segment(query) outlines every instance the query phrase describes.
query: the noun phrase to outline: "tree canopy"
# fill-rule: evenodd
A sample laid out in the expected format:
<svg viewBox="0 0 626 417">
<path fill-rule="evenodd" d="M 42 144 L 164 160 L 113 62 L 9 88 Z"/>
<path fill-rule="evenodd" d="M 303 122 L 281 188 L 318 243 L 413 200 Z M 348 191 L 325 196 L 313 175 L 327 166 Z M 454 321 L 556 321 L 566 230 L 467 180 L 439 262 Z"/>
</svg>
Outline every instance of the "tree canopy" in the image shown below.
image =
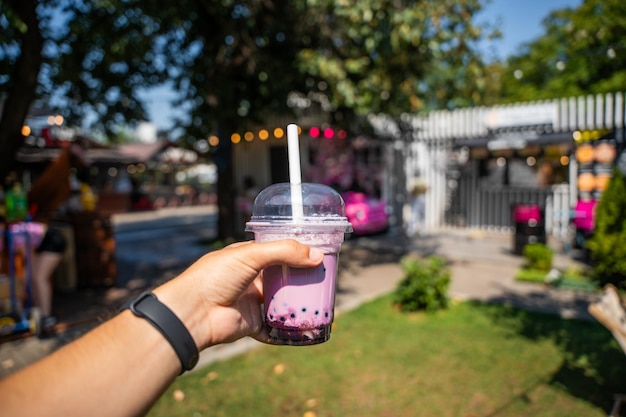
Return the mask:
<svg viewBox="0 0 626 417">
<path fill-rule="evenodd" d="M 141 90 L 170 81 L 180 96 L 175 105 L 184 106 L 190 117 L 179 121 L 190 134 L 201 137 L 221 125 L 236 125 L 272 111 L 287 111 L 286 98 L 290 91 L 317 92 L 327 96 L 336 109 L 351 113 L 410 111 L 473 104 L 480 100 L 481 63 L 474 44 L 486 35 L 473 24 L 472 17 L 482 6 L 478 0 L 407 1 L 391 0 L 371 0 L 356 2 L 341 0 L 309 0 L 301 3 L 284 0 L 256 0 L 243 2 L 231 0 L 184 0 L 180 2 L 127 0 L 11 0 L 0 5 L 2 15 L 0 91 L 8 100 L 16 89 L 33 99 L 38 97 L 56 106 L 69 122 L 78 122 L 88 118 L 109 131 L 114 124 L 135 122 L 147 118 Z M 35 82 L 35 86 L 22 84 L 19 73 Z M 37 60 L 26 65 L 19 61 L 27 58 Z"/>
<path fill-rule="evenodd" d="M 450 108 L 480 103 L 484 89 L 483 66 L 475 45 L 489 34 L 473 23 L 473 15 L 483 7 L 479 0 L 307 0 L 301 3 L 287 0 L 182 0 L 175 2 L 160 0 L 11 0 L 0 3 L 0 96 L 5 100 L 0 122 L 0 177 L 4 179 L 23 140 L 20 132 L 30 105 L 36 98 L 51 105 L 71 123 L 83 123 L 87 118 L 110 133 L 115 125 L 136 123 L 147 118 L 141 92 L 168 81 L 179 95 L 174 105 L 184 110 L 185 117 L 177 122 L 185 131 L 185 144 L 215 133 L 223 135 L 273 114 L 290 113 L 287 99 L 292 92 L 323 98 L 332 117 L 348 122 L 373 111 L 393 114 L 437 108 Z M 213 152 L 228 167 L 230 156 L 227 136 Z M 233 177 L 225 170 L 219 180 L 229 182 Z"/>
<path fill-rule="evenodd" d="M 506 63 L 507 69 L 502 78 L 502 96 L 507 101 L 522 101 L 574 96 L 585 94 L 621 91 L 626 88 L 626 27 L 623 23 L 626 19 L 626 3 L 620 0 L 587 0 L 578 8 L 567 8 L 554 11 L 543 20 L 544 34 L 535 40 L 525 45 L 520 53 L 509 58 Z"/>
<path fill-rule="evenodd" d="M 450 108 L 479 103 L 483 86 L 483 63 L 476 49 L 477 42 L 486 36 L 484 29 L 473 24 L 473 16 L 483 7 L 478 0 L 415 1 L 375 0 L 352 2 L 341 0 L 308 0 L 309 14 L 321 34 L 317 43 L 298 51 L 298 62 L 300 70 L 322 83 L 311 84 L 327 87 L 326 93 L 336 110 L 362 116 L 371 112 L 383 112 L 391 115 L 437 108 Z"/>
</svg>

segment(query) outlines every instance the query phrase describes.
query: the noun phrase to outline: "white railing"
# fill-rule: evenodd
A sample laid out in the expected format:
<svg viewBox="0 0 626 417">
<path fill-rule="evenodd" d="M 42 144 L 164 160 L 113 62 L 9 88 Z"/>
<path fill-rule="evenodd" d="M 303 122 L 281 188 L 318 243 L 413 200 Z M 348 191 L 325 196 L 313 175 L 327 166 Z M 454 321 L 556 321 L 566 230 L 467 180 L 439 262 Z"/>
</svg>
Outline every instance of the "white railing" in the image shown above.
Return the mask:
<svg viewBox="0 0 626 417">
<path fill-rule="evenodd" d="M 449 199 L 445 177 L 445 163 L 453 145 L 462 145 L 463 141 L 488 135 L 490 131 L 515 126 L 516 119 L 519 114 L 531 115 L 544 133 L 570 132 L 578 130 L 615 129 L 618 141 L 624 141 L 625 102 L 623 92 L 600 94 L 497 106 L 435 111 L 427 113 L 401 115 L 402 122 L 411 127 L 412 139 L 406 161 L 407 185 L 416 174 L 427 180 L 430 188 L 427 197 L 427 228 L 433 228 L 448 224 L 492 228 L 505 228 L 510 215 L 510 204 L 519 197 L 516 190 L 480 190 L 475 180 L 468 178 L 458 185 L 467 188 L 460 190 L 458 198 L 473 201 L 470 213 L 449 213 Z M 549 233 L 558 237 L 566 237 L 570 213 L 575 197 L 572 174 L 569 185 L 558 185 L 550 189 L 534 188 L 534 193 L 546 211 L 546 225 Z M 368 118 L 379 135 L 400 139 L 401 131 L 393 119 L 384 115 L 375 115 Z"/>
</svg>

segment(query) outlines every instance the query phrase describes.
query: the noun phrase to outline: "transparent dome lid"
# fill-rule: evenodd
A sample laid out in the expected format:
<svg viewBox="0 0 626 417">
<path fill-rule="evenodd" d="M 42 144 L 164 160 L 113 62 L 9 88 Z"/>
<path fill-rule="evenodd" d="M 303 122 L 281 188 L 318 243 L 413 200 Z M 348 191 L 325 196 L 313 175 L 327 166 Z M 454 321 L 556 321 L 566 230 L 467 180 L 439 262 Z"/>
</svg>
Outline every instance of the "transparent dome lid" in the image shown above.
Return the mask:
<svg viewBox="0 0 626 417">
<path fill-rule="evenodd" d="M 340 194 L 332 188 L 325 185 L 312 183 L 305 183 L 301 184 L 302 194 L 302 217 L 294 219 L 292 209 L 291 183 L 278 183 L 269 186 L 260 192 L 255 199 L 251 219 L 246 225 L 246 231 L 253 231 L 257 227 L 266 227 L 272 225 L 285 225 L 320 226 L 324 227 L 329 226 L 344 227 L 346 232 L 352 232 L 352 227 L 345 214 L 345 204 Z"/>
</svg>

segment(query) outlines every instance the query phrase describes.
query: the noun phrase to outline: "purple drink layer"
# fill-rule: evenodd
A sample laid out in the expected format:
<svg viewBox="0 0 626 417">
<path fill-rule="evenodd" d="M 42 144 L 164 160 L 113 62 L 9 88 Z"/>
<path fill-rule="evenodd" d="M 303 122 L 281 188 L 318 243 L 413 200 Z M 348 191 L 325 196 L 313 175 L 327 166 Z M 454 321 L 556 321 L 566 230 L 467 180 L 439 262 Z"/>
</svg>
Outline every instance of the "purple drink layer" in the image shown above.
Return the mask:
<svg viewBox="0 0 626 417">
<path fill-rule="evenodd" d="M 270 329 L 271 338 L 285 339 L 284 344 L 311 344 L 320 343 L 328 339 L 330 329 L 334 316 L 334 305 L 337 265 L 337 253 L 324 255 L 323 263 L 314 268 L 291 268 L 285 265 L 277 265 L 266 268 L 263 273 L 264 289 L 265 320 Z M 301 340 L 304 343 L 293 343 Z"/>
</svg>

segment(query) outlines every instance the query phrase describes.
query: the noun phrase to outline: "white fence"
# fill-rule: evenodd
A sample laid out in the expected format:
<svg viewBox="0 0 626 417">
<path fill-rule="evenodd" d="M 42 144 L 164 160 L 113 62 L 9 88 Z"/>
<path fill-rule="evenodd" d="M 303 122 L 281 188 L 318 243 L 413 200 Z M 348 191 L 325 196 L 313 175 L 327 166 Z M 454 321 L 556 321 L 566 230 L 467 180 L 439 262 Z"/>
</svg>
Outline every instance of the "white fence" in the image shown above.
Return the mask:
<svg viewBox="0 0 626 417">
<path fill-rule="evenodd" d="M 501 132 L 515 131 L 520 132 L 550 133 L 571 132 L 579 130 L 614 129 L 618 140 L 623 141 L 625 113 L 624 93 L 600 94 L 498 106 L 436 111 L 420 114 L 403 114 L 400 122 L 410 134 L 403 134 L 397 122 L 384 115 L 371 116 L 370 121 L 379 135 L 394 139 L 394 146 L 404 146 L 406 150 L 405 173 L 407 178 L 401 184 L 409 184 L 418 177 L 426 181 L 430 187 L 427 196 L 426 226 L 431 229 L 443 226 L 447 220 L 445 214 L 450 202 L 446 178 L 446 168 L 454 146 L 462 146 L 464 141 L 486 136 L 494 131 Z M 573 199 L 572 178 L 570 175 L 570 186 L 556 186 L 544 195 L 545 203 L 546 226 L 551 234 L 561 237 L 565 236 Z M 486 218 L 478 218 L 477 227 L 491 227 L 490 223 L 501 221 L 510 215 L 510 208 L 505 205 L 478 208 L 492 214 Z M 502 196 L 492 195 L 492 200 L 506 201 L 512 191 L 501 190 Z M 464 192 L 478 193 L 470 178 L 465 186 L 472 187 Z M 476 197 L 478 202 L 491 200 L 481 199 L 485 195 Z"/>
</svg>

